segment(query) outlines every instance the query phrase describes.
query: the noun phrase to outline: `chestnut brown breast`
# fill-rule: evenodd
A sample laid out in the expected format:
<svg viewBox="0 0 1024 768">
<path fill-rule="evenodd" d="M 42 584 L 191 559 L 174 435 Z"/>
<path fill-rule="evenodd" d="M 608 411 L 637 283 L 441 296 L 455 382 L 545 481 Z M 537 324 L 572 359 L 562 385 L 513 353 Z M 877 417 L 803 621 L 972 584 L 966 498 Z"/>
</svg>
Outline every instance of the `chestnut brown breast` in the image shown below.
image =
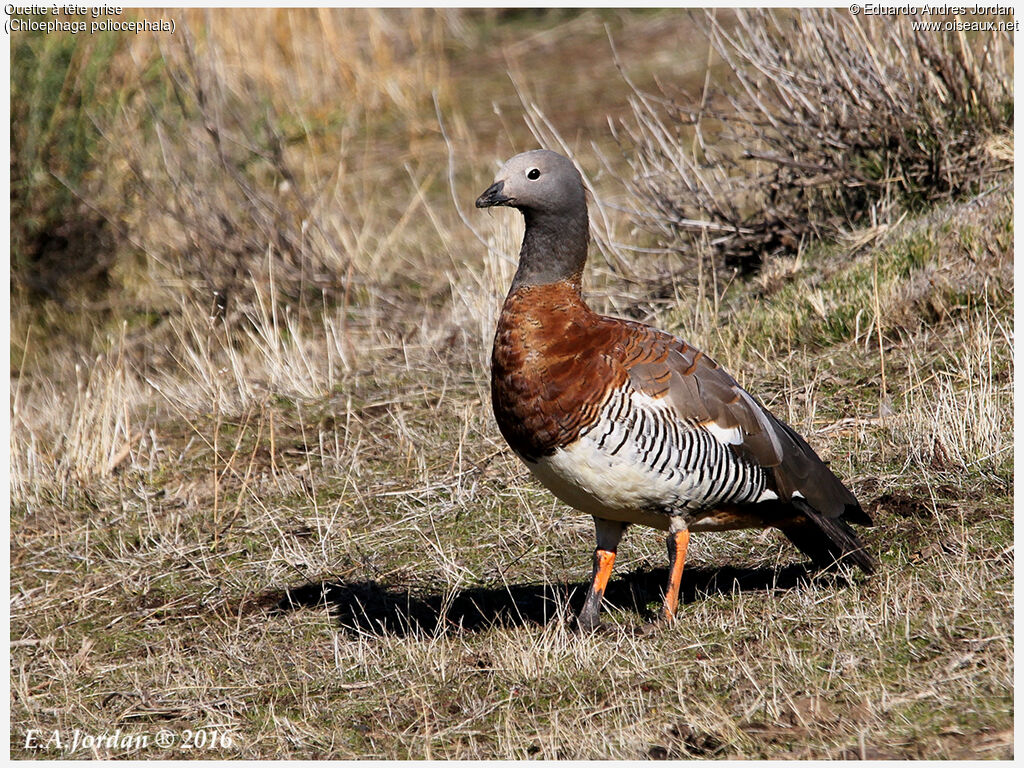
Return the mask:
<svg viewBox="0 0 1024 768">
<path fill-rule="evenodd" d="M 524 286 L 507 296 L 496 330 L 492 358 L 492 402 L 496 421 L 503 436 L 517 454 L 529 461 L 552 454 L 556 448 L 573 442 L 593 424 L 612 387 L 623 385 L 625 371 L 616 371 L 609 358 L 600 352 L 616 343 L 615 334 L 584 304 L 576 290 L 564 281 L 551 284 Z"/>
<path fill-rule="evenodd" d="M 492 358 L 492 405 L 500 431 L 514 451 L 529 462 L 552 454 L 559 447 L 570 445 L 596 424 L 601 411 L 613 391 L 627 386 L 633 367 L 666 362 L 670 342 L 695 364 L 701 353 L 677 339 L 640 324 L 604 317 L 594 312 L 583 302 L 577 286 L 567 280 L 550 284 L 524 286 L 507 296 L 496 330 Z"/>
</svg>

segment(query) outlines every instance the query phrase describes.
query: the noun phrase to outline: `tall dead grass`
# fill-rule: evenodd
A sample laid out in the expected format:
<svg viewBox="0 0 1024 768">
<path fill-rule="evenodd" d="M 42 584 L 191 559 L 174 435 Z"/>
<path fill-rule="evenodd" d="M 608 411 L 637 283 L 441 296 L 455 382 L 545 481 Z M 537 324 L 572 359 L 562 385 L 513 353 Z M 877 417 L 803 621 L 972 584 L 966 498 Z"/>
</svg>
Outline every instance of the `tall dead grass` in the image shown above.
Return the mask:
<svg viewBox="0 0 1024 768">
<path fill-rule="evenodd" d="M 15 503 L 38 497 L 40 490 L 65 489 L 109 476 L 129 459 L 141 460 L 146 451 L 146 425 L 137 408 L 138 403 L 146 400 L 145 384 L 130 369 L 123 357 L 108 358 L 102 355 L 94 359 L 67 357 L 64 362 L 71 370 L 72 388 L 66 388 L 67 377 L 57 380 L 20 377 L 12 388 L 11 423 L 11 495 Z M 30 342 L 26 354 L 34 353 Z"/>
<path fill-rule="evenodd" d="M 892 428 L 898 440 L 911 448 L 911 455 L 924 466 L 948 467 L 951 471 L 996 472 L 1009 464 L 1013 430 L 1013 332 L 987 304 L 973 310 L 972 315 L 957 327 L 957 334 L 946 365 L 936 371 L 932 366 L 924 366 L 912 356 L 902 402 Z"/>
</svg>

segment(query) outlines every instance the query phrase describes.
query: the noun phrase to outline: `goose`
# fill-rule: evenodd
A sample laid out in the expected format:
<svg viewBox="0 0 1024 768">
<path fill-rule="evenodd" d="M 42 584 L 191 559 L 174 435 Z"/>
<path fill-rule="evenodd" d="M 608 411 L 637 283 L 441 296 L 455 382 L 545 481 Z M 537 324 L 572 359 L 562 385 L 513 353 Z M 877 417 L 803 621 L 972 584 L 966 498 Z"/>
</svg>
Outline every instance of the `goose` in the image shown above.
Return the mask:
<svg viewBox="0 0 1024 768">
<path fill-rule="evenodd" d="M 584 631 L 599 627 L 601 604 L 624 531 L 630 525 L 644 525 L 667 532 L 669 576 L 661 614 L 670 624 L 676 615 L 690 532 L 776 527 L 819 568 L 848 561 L 870 574 L 877 566 L 850 524 L 873 525 L 855 497 L 795 430 L 776 417 L 709 356 L 678 337 L 642 323 L 600 315 L 588 306 L 580 291 L 590 235 L 583 179 L 571 160 L 553 151 L 537 149 L 510 158 L 474 204 L 479 208 L 502 206 L 519 209 L 526 222 L 517 268 L 496 326 L 492 351 L 491 386 L 493 413 L 503 438 L 536 478 L 560 500 L 594 519 L 596 536 L 592 581 L 576 624 Z"/>
</svg>

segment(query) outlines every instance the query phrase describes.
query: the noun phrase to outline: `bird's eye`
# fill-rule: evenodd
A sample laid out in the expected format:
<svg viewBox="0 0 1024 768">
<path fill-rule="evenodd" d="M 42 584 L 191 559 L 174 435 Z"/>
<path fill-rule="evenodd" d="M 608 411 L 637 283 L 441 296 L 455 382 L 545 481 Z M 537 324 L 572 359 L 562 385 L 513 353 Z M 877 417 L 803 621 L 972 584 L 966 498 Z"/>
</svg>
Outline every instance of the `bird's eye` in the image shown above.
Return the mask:
<svg viewBox="0 0 1024 768">
<path fill-rule="evenodd" d="M 535 168 L 531 168 L 526 175 L 528 179 L 532 180 L 536 180 L 541 175 L 539 169 Z"/>
</svg>

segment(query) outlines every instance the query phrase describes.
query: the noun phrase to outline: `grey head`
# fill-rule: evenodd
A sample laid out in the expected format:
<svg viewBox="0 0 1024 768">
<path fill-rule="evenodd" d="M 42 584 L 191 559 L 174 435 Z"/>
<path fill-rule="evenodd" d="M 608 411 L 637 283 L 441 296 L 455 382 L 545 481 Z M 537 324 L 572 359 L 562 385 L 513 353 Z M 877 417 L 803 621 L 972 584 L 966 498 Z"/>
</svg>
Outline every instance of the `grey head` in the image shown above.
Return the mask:
<svg viewBox="0 0 1024 768">
<path fill-rule="evenodd" d="M 514 156 L 506 162 L 498 172 L 494 182 L 476 201 L 476 207 L 481 208 L 502 205 L 536 213 L 570 213 L 586 207 L 583 182 L 580 173 L 569 159 L 552 151 L 540 149 L 528 151 Z"/>
<path fill-rule="evenodd" d="M 578 285 L 586 257 L 589 230 L 585 193 L 582 177 L 572 161 L 556 152 L 540 149 L 518 154 L 509 159 L 497 173 L 494 183 L 476 199 L 476 207 L 508 206 L 520 210 L 524 216 L 526 224 L 519 266 L 512 287 L 513 291 L 524 285 L 549 283 L 567 279 Z"/>
</svg>

